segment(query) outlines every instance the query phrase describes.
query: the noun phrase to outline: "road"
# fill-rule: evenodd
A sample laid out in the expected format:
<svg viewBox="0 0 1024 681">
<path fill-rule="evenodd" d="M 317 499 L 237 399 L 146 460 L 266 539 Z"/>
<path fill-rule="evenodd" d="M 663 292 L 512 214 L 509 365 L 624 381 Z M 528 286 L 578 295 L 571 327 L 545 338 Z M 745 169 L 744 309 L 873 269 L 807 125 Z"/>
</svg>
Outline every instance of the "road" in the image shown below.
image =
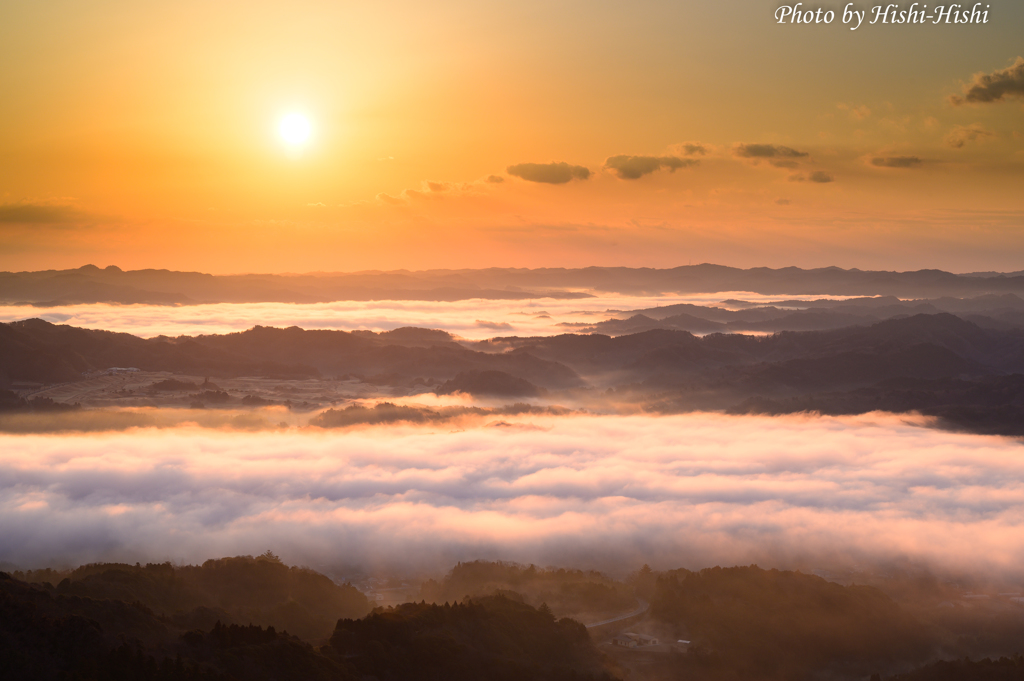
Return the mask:
<svg viewBox="0 0 1024 681">
<path fill-rule="evenodd" d="M 594 628 L 630 618 L 642 614 L 647 611 L 649 607 L 649 603 L 641 599 L 637 598 L 638 608 L 634 611 L 601 621 L 584 625 L 588 628 Z"/>
</svg>

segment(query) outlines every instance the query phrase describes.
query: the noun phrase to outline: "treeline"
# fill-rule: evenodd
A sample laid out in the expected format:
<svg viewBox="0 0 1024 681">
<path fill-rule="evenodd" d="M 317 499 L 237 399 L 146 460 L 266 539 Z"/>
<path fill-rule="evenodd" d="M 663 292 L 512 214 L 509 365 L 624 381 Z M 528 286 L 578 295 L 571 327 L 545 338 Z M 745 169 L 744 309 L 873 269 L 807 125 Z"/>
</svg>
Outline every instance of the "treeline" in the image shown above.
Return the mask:
<svg viewBox="0 0 1024 681">
<path fill-rule="evenodd" d="M 485 678 L 497 681 L 611 681 L 583 625 L 568 619 L 556 620 L 550 613 L 501 596 L 443 605 L 411 604 L 375 611 L 362 619 L 340 619 L 329 641 L 318 648 L 272 626 L 225 624 L 217 620 L 211 627 L 188 629 L 138 603 L 66 595 L 47 585 L 32 585 L 0 572 L 0 678 L 11 681 L 265 681 L 355 681 L 374 677 L 380 681 L 456 681 Z"/>
<path fill-rule="evenodd" d="M 745 567 L 655 572 L 645 566 L 623 583 L 596 572 L 479 561 L 458 564 L 443 580 L 425 582 L 421 602 L 369 611 L 365 599 L 311 570 L 286 566 L 269 554 L 218 559 L 196 566 L 102 564 L 65 571 L 46 570 L 0 575 L 0 678 L 14 680 L 123 681 L 235 680 L 378 681 L 542 680 L 612 681 L 638 672 L 651 681 L 781 681 L 830 678 L 839 681 L 1024 681 L 1024 611 L 1011 602 L 958 601 L 959 587 L 924 578 L 896 583 L 897 600 L 871 586 L 844 586 L 802 573 Z M 646 620 L 630 624 L 665 641 L 689 640 L 689 648 L 655 651 L 597 647 L 581 621 L 556 615 L 558 607 L 594 608 L 593 602 L 633 607 L 633 590 L 652 604 Z M 322 619 L 350 607 L 359 612 L 336 615 L 323 636 Z"/>
<path fill-rule="evenodd" d="M 930 664 L 909 672 L 887 677 L 884 681 L 1024 681 L 1024 657 L 1017 655 L 1010 657 L 1002 657 L 996 660 L 986 658 L 975 662 L 968 658 L 958 660 L 940 661 Z M 869 681 L 882 681 L 881 674 L 873 674 Z"/>
<path fill-rule="evenodd" d="M 331 640 L 329 653 L 351 662 L 361 674 L 385 680 L 429 681 L 454 681 L 484 679 L 495 681 L 533 680 L 537 681 L 604 680 L 611 681 L 612 677 L 603 670 L 584 625 L 570 619 L 555 619 L 549 610 L 533 608 L 514 599 L 498 595 L 449 604 L 408 603 L 394 608 L 376 610 L 365 619 L 340 621 Z"/>
<path fill-rule="evenodd" d="M 410 423 L 414 424 L 439 423 L 474 416 L 512 416 L 525 414 L 548 415 L 565 415 L 573 412 L 568 409 L 556 406 L 535 406 L 520 402 L 495 408 L 489 408 L 458 406 L 449 406 L 433 409 L 422 407 L 399 405 L 389 402 L 381 402 L 371 407 L 358 404 L 353 404 L 341 409 L 327 409 L 310 420 L 310 425 L 323 428 L 340 428 L 358 425 L 375 425 L 395 423 Z"/>
<path fill-rule="evenodd" d="M 1024 651 L 1024 612 L 1011 604 L 1009 610 L 996 604 L 965 607 L 942 599 L 950 596 L 947 586 L 921 579 L 909 590 L 906 584 L 896 584 L 903 599 L 899 603 L 878 588 L 854 584 L 845 586 L 800 572 L 768 570 L 750 566 L 726 568 L 716 567 L 693 572 L 684 569 L 641 575 L 638 581 L 650 584 L 651 621 L 665 639 L 692 641 L 687 653 L 667 655 L 654 664 L 653 678 L 694 678 L 714 681 L 730 679 L 801 679 L 827 676 L 842 679 L 866 679 L 873 674 L 894 681 L 956 681 L 1021 679 L 1021 658 L 1013 656 Z M 937 658 L 954 661 L 934 663 Z M 914 667 L 914 672 L 896 673 Z"/>
<path fill-rule="evenodd" d="M 100 600 L 55 594 L 51 589 L 15 580 L 5 573 L 0 573 L 0 678 L 10 681 L 352 681 L 358 678 L 350 668 L 327 658 L 306 642 L 269 627 L 214 624 L 210 631 L 183 631 L 139 605 L 116 600 Z"/>
<path fill-rule="evenodd" d="M 534 565 L 525 566 L 509 562 L 472 561 L 459 563 L 440 581 L 428 580 L 421 585 L 421 597 L 427 601 L 437 603 L 500 593 L 536 607 L 544 605 L 560 616 L 569 616 L 579 619 L 599 619 L 633 609 L 636 604 L 632 587 L 614 580 L 599 572 L 557 568 L 539 568 Z"/>
<path fill-rule="evenodd" d="M 694 641 L 696 645 L 691 663 L 743 678 L 797 678 L 816 670 L 841 671 L 850 677 L 899 664 L 924 662 L 932 650 L 931 639 L 917 621 L 879 590 L 868 586 L 842 586 L 817 577 L 794 572 L 761 569 L 753 567 L 711 568 L 697 572 L 676 569 L 658 578 L 652 603 L 652 616 L 673 626 L 676 637 Z"/>
<path fill-rule="evenodd" d="M 26 399 L 9 390 L 0 390 L 0 413 L 7 412 L 42 412 L 47 413 L 73 411 L 82 408 L 78 403 L 71 404 L 54 402 L 51 398 L 39 397 Z"/>
<path fill-rule="evenodd" d="M 244 556 L 209 560 L 198 566 L 173 566 L 169 563 L 140 565 L 116 564 L 90 564 L 60 576 L 60 580 L 54 588 L 51 581 L 59 575 L 51 571 L 15 572 L 13 577 L 48 584 L 56 595 L 136 603 L 184 628 L 209 628 L 216 622 L 263 625 L 285 630 L 305 640 L 316 642 L 329 638 L 338 619 L 363 616 L 371 610 L 366 597 L 351 585 L 337 585 L 327 577 L 310 569 L 286 566 L 270 553 L 259 557 Z"/>
</svg>

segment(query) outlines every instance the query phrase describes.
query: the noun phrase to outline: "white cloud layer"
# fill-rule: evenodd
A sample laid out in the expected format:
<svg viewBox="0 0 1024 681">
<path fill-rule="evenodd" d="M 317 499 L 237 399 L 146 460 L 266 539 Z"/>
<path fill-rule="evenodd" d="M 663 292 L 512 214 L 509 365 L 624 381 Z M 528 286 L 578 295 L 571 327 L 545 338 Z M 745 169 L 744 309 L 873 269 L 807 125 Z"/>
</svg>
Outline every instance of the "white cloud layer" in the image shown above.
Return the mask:
<svg viewBox="0 0 1024 681">
<path fill-rule="evenodd" d="M 1018 440 L 941 432 L 889 415 L 840 418 L 794 417 L 731 417 L 714 413 L 661 417 L 534 417 L 455 433 L 442 428 L 394 427 L 339 431 L 295 430 L 243 434 L 188 428 L 79 435 L 2 435 L 0 441 L 0 558 L 26 567 L 103 560 L 199 561 L 209 557 L 274 550 L 290 561 L 318 565 L 373 565 L 412 571 L 445 569 L 458 560 L 484 558 L 617 569 L 648 562 L 661 568 L 756 562 L 783 567 L 815 561 L 911 560 L 951 569 L 1015 571 L 1024 560 L 1024 449 Z"/>
<path fill-rule="evenodd" d="M 570 300 L 548 298 L 514 301 L 505 300 L 433 301 L 349 301 L 309 304 L 270 303 L 228 303 L 180 306 L 88 304 L 37 308 L 26 306 L 0 305 L 0 323 L 36 317 L 55 323 L 81 327 L 131 333 L 143 337 L 228 333 L 246 330 L 256 325 L 283 327 L 296 326 L 306 329 L 370 330 L 384 331 L 407 326 L 442 329 L 466 339 L 481 340 L 500 335 L 550 335 L 568 332 L 566 327 L 557 326 L 560 322 L 592 323 L 609 318 L 610 311 L 639 309 L 683 303 L 726 307 L 720 301 L 734 299 L 763 303 L 798 296 L 769 296 L 747 292 L 721 292 L 717 293 L 649 297 L 607 296 Z M 814 295 L 815 299 L 839 297 Z"/>
</svg>

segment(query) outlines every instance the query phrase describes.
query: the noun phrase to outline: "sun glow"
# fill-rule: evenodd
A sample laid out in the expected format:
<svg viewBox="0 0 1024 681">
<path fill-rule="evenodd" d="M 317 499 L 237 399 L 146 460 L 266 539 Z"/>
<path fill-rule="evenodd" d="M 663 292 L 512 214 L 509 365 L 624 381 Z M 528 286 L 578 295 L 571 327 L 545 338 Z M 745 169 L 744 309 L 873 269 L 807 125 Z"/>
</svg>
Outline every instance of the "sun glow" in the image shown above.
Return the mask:
<svg viewBox="0 0 1024 681">
<path fill-rule="evenodd" d="M 282 118 L 279 124 L 278 129 L 279 134 L 285 143 L 292 147 L 300 147 L 307 143 L 311 136 L 312 132 L 312 126 L 308 118 L 301 114 L 297 113 L 290 113 Z"/>
</svg>

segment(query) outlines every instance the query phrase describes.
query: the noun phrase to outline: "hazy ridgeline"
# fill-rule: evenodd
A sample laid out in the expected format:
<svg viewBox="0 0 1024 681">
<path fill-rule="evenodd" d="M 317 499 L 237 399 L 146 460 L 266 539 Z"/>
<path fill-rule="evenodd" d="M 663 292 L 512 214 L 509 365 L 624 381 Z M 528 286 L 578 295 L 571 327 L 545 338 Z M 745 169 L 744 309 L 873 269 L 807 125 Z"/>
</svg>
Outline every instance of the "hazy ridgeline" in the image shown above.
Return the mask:
<svg viewBox="0 0 1024 681">
<path fill-rule="evenodd" d="M 117 407 L 282 407 L 303 412 L 333 408 L 312 422 L 323 427 L 388 421 L 436 421 L 460 415 L 455 412 L 362 413 L 351 409 L 360 400 L 414 398 L 436 404 L 441 396 L 457 396 L 446 405 L 493 409 L 514 402 L 604 413 L 677 413 L 700 410 L 774 414 L 813 411 L 834 414 L 854 414 L 872 411 L 917 412 L 939 418 L 946 426 L 975 432 L 1020 435 L 1024 414 L 1024 330 L 1014 321 L 1021 312 L 1008 309 L 1002 317 L 933 313 L 895 314 L 880 322 L 869 316 L 841 328 L 756 335 L 714 333 L 700 337 L 678 328 L 656 328 L 614 337 L 592 332 L 528 337 L 509 336 L 464 342 L 441 330 L 400 328 L 385 332 L 284 329 L 257 326 L 243 333 L 144 339 L 132 335 L 58 325 L 35 319 L 0 325 L 0 377 L 16 392 L 0 395 L 0 407 L 9 412 L 59 412 L 57 404 Z M 131 367 L 133 372 L 112 372 L 109 367 Z"/>
<path fill-rule="evenodd" d="M 0 302 L 42 304 L 109 302 L 128 304 L 174 304 L 266 302 L 306 303 L 345 300 L 436 300 L 562 298 L 583 298 L 595 292 L 617 293 L 631 296 L 738 291 L 775 295 L 811 294 L 853 296 L 889 295 L 911 298 L 1024 292 L 1024 274 L 987 272 L 959 275 L 932 269 L 913 272 L 868 271 L 831 267 L 807 270 L 794 267 L 741 269 L 707 264 L 666 269 L 610 267 L 518 269 L 506 268 L 407 271 L 376 271 L 290 275 L 257 274 L 228 276 L 152 269 L 125 271 L 113 266 L 102 269 L 89 265 L 74 270 L 0 273 Z"/>
<path fill-rule="evenodd" d="M 1006 596 L 971 597 L 963 584 L 940 580 L 925 572 L 897 570 L 884 576 L 862 573 L 858 576 L 877 585 L 829 582 L 815 575 L 747 567 L 656 572 L 645 566 L 618 580 L 598 572 L 478 561 L 458 564 L 441 579 L 421 582 L 419 601 L 370 610 L 366 597 L 347 584 L 340 586 L 306 568 L 287 567 L 270 554 L 208 560 L 200 566 L 93 564 L 74 569 L 0 573 L 0 664 L 6 678 L 267 679 L 632 679 L 778 679 L 811 678 L 860 679 L 872 674 L 892 678 L 935 679 L 1017 679 L 1024 669 L 1020 653 L 1024 620 Z M 640 602 L 650 607 L 619 626 L 667 641 L 648 652 L 610 647 L 608 627 L 588 630 L 572 613 L 629 613 Z"/>
</svg>

